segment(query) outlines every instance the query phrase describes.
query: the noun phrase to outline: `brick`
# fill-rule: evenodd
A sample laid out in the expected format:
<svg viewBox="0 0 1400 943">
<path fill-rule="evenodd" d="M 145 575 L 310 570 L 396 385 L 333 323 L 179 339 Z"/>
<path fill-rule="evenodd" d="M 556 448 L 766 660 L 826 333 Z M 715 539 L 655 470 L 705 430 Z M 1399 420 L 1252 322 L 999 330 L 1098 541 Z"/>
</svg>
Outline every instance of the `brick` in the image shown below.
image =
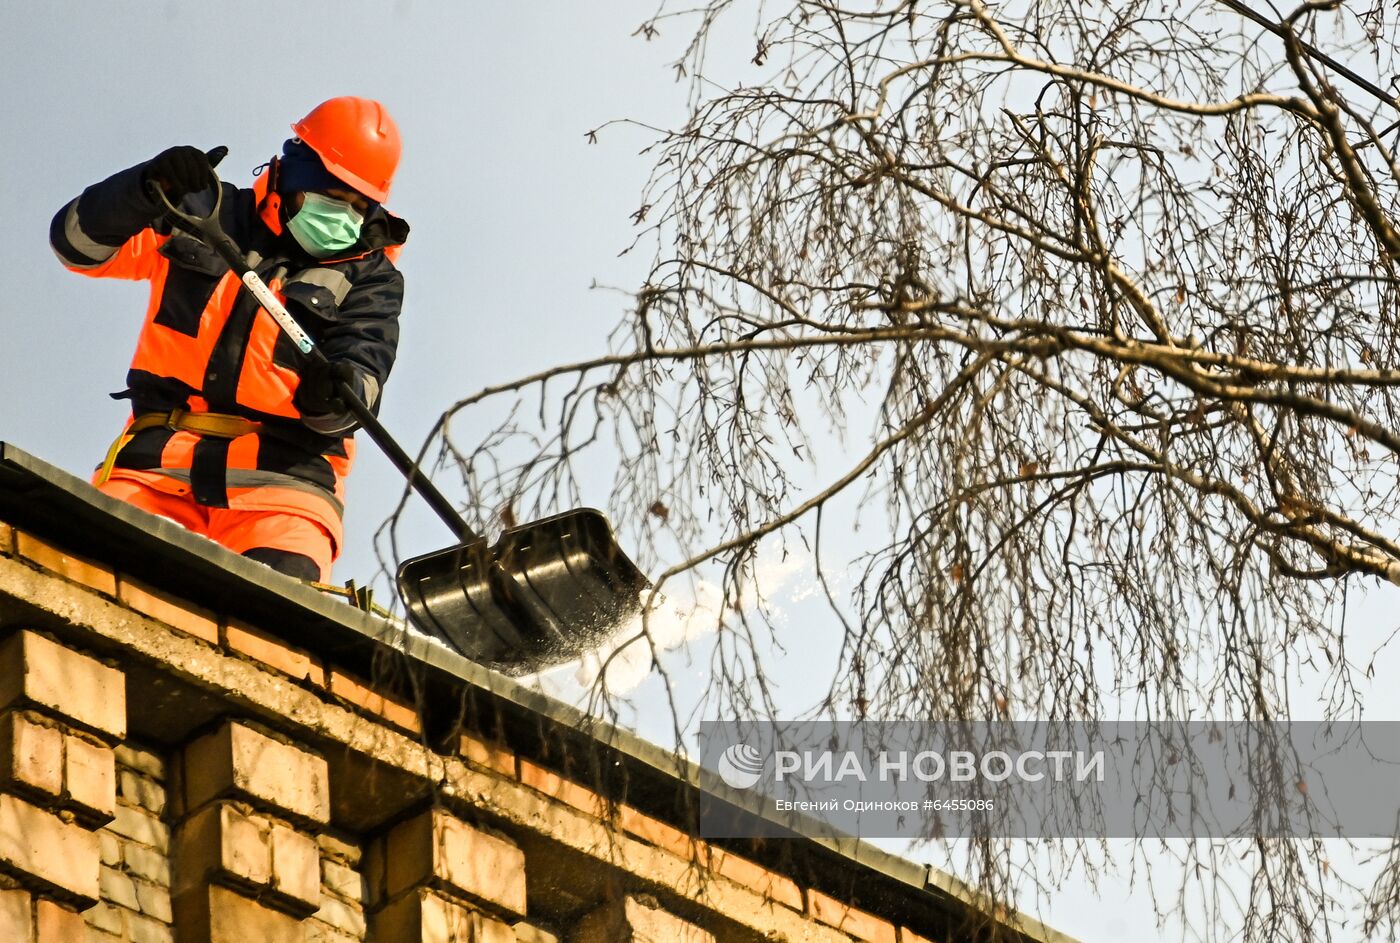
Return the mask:
<svg viewBox="0 0 1400 943">
<path fill-rule="evenodd" d="M 407 704 L 379 693 L 352 677 L 338 670 L 332 670 L 330 676 L 330 689 L 332 694 L 362 709 L 375 714 L 393 724 L 416 735 L 421 733 L 421 724 L 416 710 Z"/>
<path fill-rule="evenodd" d="M 666 911 L 649 898 L 629 896 L 620 900 L 609 902 L 586 916 L 580 921 L 570 938 L 570 943 L 668 943 L 716 943 L 713 934 Z"/>
<path fill-rule="evenodd" d="M 120 865 L 122 861 L 122 844 L 119 838 L 111 832 L 105 829 L 99 832 L 100 854 L 102 864 L 115 867 Z"/>
<path fill-rule="evenodd" d="M 39 795 L 43 801 L 61 796 L 63 789 L 63 732 L 59 728 L 38 723 L 37 719 L 20 712 L 9 712 L 0 722 L 0 786 L 28 794 Z"/>
<path fill-rule="evenodd" d="M 157 781 L 165 781 L 167 775 L 165 763 L 160 755 L 126 744 L 118 744 L 115 750 L 118 765 L 124 769 L 128 769 Z"/>
<path fill-rule="evenodd" d="M 459 752 L 461 757 L 470 763 L 493 770 L 509 777 L 515 777 L 517 772 L 515 755 L 510 752 L 491 745 L 467 734 L 461 734 Z"/>
<path fill-rule="evenodd" d="M 0 644 L 0 708 L 13 705 L 31 706 L 89 730 L 110 741 L 121 741 L 126 733 L 125 677 L 122 672 L 103 664 L 94 658 L 62 646 L 38 634 L 26 630 L 17 632 Z"/>
<path fill-rule="evenodd" d="M 556 799 L 598 818 L 606 817 L 607 805 L 604 799 L 594 792 L 561 777 L 522 758 L 519 762 L 519 779 L 525 784 Z"/>
<path fill-rule="evenodd" d="M 299 681 L 305 681 L 319 687 L 325 687 L 324 669 L 309 653 L 286 644 L 272 635 L 240 621 L 231 619 L 224 627 L 224 643 L 226 647 L 256 660 Z"/>
<path fill-rule="evenodd" d="M 0 940 L 11 941 L 15 943 L 33 943 L 33 925 L 30 893 L 21 889 L 0 889 Z"/>
<path fill-rule="evenodd" d="M 122 872 L 111 868 L 103 867 L 100 872 L 99 884 L 102 900 L 130 910 L 139 910 L 139 904 L 135 884 L 129 876 Z"/>
<path fill-rule="evenodd" d="M 173 903 L 175 924 L 181 928 L 181 943 L 305 943 L 305 933 L 302 923 L 298 918 L 267 907 L 233 890 L 216 884 L 178 896 Z"/>
<path fill-rule="evenodd" d="M 315 839 L 287 826 L 274 823 L 271 829 L 272 876 L 271 886 L 274 893 L 280 895 L 291 910 L 309 915 L 319 909 L 321 901 L 320 862 L 319 851 Z"/>
<path fill-rule="evenodd" d="M 111 748 L 91 743 L 80 737 L 70 734 L 65 737 L 64 787 L 68 803 L 89 828 L 99 828 L 112 821 L 115 815 L 116 793 L 115 755 Z"/>
<path fill-rule="evenodd" d="M 127 930 L 130 943 L 174 943 L 174 933 L 172 928 L 165 922 L 149 917 L 137 914 L 129 914 L 127 918 Z"/>
<path fill-rule="evenodd" d="M 321 891 L 318 848 L 314 839 L 280 823 L 271 822 L 259 816 L 246 815 L 231 803 L 224 802 L 204 807 L 179 827 L 176 843 L 178 866 L 174 892 L 177 896 L 211 881 L 245 889 L 263 898 L 265 904 L 303 917 L 316 911 L 320 904 Z"/>
<path fill-rule="evenodd" d="M 372 916 L 369 921 L 370 937 L 377 943 L 474 943 L 477 914 L 466 907 L 429 890 L 420 888 L 396 901 Z"/>
<path fill-rule="evenodd" d="M 106 827 L 116 834 L 136 842 L 153 847 L 162 852 L 169 852 L 169 829 L 167 825 L 151 813 L 121 801 L 116 802 L 115 818 Z"/>
<path fill-rule="evenodd" d="M 682 831 L 644 814 L 629 806 L 622 805 L 617 807 L 617 824 L 626 831 L 651 844 L 684 858 L 691 858 L 696 850 L 696 840 Z"/>
<path fill-rule="evenodd" d="M 329 821 L 329 780 L 326 760 L 308 750 L 282 742 L 243 724 L 229 723 L 189 745 L 185 752 L 186 808 L 193 809 L 213 799 L 228 796 L 239 798 L 303 824 L 323 825 Z"/>
<path fill-rule="evenodd" d="M 374 901 L 393 898 L 414 887 L 428 886 L 462 895 L 498 911 L 519 916 L 526 915 L 526 878 L 524 853 L 511 842 L 471 826 L 441 810 L 429 810 L 394 827 L 388 834 L 373 844 L 367 856 L 366 875 Z"/>
<path fill-rule="evenodd" d="M 522 922 L 515 924 L 513 930 L 516 943 L 560 943 L 559 937 L 540 928 L 527 923 Z"/>
<path fill-rule="evenodd" d="M 169 594 L 122 575 L 117 578 L 117 597 L 120 602 L 132 609 L 187 634 L 203 639 L 213 645 L 219 645 L 218 623 L 216 615 L 211 611 L 180 600 Z"/>
<path fill-rule="evenodd" d="M 173 919 L 170 893 L 166 887 L 145 881 L 135 881 L 140 913 L 165 923 L 170 923 Z"/>
<path fill-rule="evenodd" d="M 104 901 L 98 904 L 84 912 L 84 918 L 89 927 L 117 937 L 123 936 L 125 932 L 124 910 Z"/>
<path fill-rule="evenodd" d="M 837 900 L 819 891 L 809 889 L 807 895 L 809 915 L 816 920 L 869 943 L 896 943 L 895 927 L 889 922 Z"/>
<path fill-rule="evenodd" d="M 364 891 L 362 875 L 354 869 L 340 862 L 328 858 L 321 861 L 322 882 L 328 891 L 358 901 L 362 899 Z"/>
<path fill-rule="evenodd" d="M 129 769 L 122 769 L 119 776 L 120 794 L 129 802 L 157 815 L 164 814 L 166 803 L 166 793 L 163 786 L 149 778 Z"/>
<path fill-rule="evenodd" d="M 111 596 L 116 596 L 116 581 L 114 572 L 109 568 L 76 556 L 70 555 L 26 532 L 15 530 L 15 547 L 18 555 L 71 581 L 84 585 L 101 593 Z"/>
<path fill-rule="evenodd" d="M 229 803 L 219 803 L 205 807 L 182 823 L 177 830 L 175 843 L 177 866 L 172 889 L 176 897 L 212 881 L 227 881 L 263 889 L 272 881 L 272 859 L 270 831 L 264 824 L 244 814 Z"/>
<path fill-rule="evenodd" d="M 171 880 L 171 868 L 169 858 L 152 848 L 133 844 L 125 848 L 123 856 L 127 870 L 132 874 L 154 884 L 169 888 Z"/>
<path fill-rule="evenodd" d="M 41 723 L 37 715 L 11 712 L 0 721 L 0 787 L 34 797 L 39 804 L 73 809 L 87 828 L 98 829 L 113 819 L 115 805 L 114 762 L 112 750 L 50 724 Z"/>
<path fill-rule="evenodd" d="M 327 895 L 323 900 L 321 907 L 313 917 L 338 930 L 358 939 L 362 939 L 366 931 L 366 920 L 361 908 L 348 902 Z"/>
<path fill-rule="evenodd" d="M 217 811 L 213 813 L 213 821 L 217 823 L 217 830 L 212 836 L 217 870 L 228 876 L 262 887 L 270 885 L 272 878 L 271 834 L 266 822 L 243 814 L 227 803 L 217 805 Z"/>
<path fill-rule="evenodd" d="M 36 943 L 76 943 L 86 937 L 86 926 L 83 916 L 76 911 L 49 900 L 38 900 L 35 907 L 35 931 Z M 133 939 L 133 943 L 141 942 Z"/>
<path fill-rule="evenodd" d="M 708 861 L 712 870 L 763 895 L 766 899 L 775 901 L 800 912 L 804 910 L 804 900 L 801 888 L 792 880 L 736 855 L 711 847 Z"/>
<path fill-rule="evenodd" d="M 20 882 L 82 907 L 92 906 L 99 896 L 100 845 L 96 834 L 12 795 L 0 795 L 0 868 L 18 878 Z"/>
</svg>

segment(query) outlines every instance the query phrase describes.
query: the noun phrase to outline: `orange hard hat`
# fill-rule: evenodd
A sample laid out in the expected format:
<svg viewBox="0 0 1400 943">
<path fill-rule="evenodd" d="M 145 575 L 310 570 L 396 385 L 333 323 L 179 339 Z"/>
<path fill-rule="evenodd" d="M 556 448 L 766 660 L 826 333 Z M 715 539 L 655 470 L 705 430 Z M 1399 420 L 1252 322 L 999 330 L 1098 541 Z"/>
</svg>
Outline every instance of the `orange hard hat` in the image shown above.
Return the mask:
<svg viewBox="0 0 1400 943">
<path fill-rule="evenodd" d="M 319 156 L 328 171 L 366 196 L 378 202 L 386 201 L 401 152 L 401 140 L 397 126 L 382 104 L 374 100 L 350 96 L 331 98 L 320 104 L 292 127 L 295 134 Z"/>
</svg>

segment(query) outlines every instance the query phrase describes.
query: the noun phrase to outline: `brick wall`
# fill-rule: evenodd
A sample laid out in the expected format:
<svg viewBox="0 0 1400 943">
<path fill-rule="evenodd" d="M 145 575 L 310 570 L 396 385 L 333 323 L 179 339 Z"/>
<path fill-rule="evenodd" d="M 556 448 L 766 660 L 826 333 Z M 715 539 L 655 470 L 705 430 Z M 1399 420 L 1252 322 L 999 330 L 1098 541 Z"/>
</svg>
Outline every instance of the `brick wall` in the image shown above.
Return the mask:
<svg viewBox="0 0 1400 943">
<path fill-rule="evenodd" d="M 170 829 L 166 822 L 166 765 L 160 754 L 129 744 L 116 749 L 116 770 L 115 819 L 99 833 L 101 864 L 99 882 L 102 900 L 83 915 L 91 931 L 90 943 L 116 943 L 127 940 L 154 943 L 173 940 L 171 898 Z"/>
<path fill-rule="evenodd" d="M 483 736 L 463 733 L 450 755 L 423 746 L 418 717 L 406 701 L 342 665 L 282 642 L 273 625 L 251 625 L 220 613 L 209 600 L 185 601 L 0 523 L 0 941 L 19 943 L 707 943 L 924 943 L 929 914 L 883 910 L 873 895 L 834 896 L 742 855 L 712 847 L 678 827 L 623 802 L 609 802 L 586 786 Z"/>
<path fill-rule="evenodd" d="M 364 911 L 364 881 L 361 872 L 362 848 L 349 836 L 337 836 L 323 832 L 318 838 L 320 862 L 321 900 L 320 908 L 307 921 L 307 943 L 359 943 L 366 940 L 367 926 Z"/>
</svg>

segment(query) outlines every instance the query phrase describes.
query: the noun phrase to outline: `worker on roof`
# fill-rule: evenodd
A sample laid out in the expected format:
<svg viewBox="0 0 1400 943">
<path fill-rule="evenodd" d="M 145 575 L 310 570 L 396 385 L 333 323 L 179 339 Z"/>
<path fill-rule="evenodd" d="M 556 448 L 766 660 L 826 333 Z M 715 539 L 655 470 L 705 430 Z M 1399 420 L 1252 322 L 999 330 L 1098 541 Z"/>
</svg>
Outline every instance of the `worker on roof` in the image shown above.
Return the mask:
<svg viewBox="0 0 1400 943">
<path fill-rule="evenodd" d="M 93 480 L 107 494 L 178 522 L 242 554 L 298 578 L 326 581 L 341 544 L 345 479 L 353 462 L 355 422 L 336 392 L 339 380 L 375 410 L 395 358 L 404 281 L 394 262 L 408 234 L 408 224 L 383 208 L 402 149 L 398 129 L 380 102 L 340 96 L 312 108 L 249 190 L 223 183 L 219 223 L 328 359 L 324 366 L 305 358 L 210 247 L 164 220 L 154 185 L 175 205 L 204 216 L 213 204 L 213 168 L 227 151 L 178 146 L 90 187 L 55 215 L 50 242 L 65 267 L 85 275 L 151 281 L 151 297 L 121 398 L 130 400 L 133 414 Z"/>
</svg>

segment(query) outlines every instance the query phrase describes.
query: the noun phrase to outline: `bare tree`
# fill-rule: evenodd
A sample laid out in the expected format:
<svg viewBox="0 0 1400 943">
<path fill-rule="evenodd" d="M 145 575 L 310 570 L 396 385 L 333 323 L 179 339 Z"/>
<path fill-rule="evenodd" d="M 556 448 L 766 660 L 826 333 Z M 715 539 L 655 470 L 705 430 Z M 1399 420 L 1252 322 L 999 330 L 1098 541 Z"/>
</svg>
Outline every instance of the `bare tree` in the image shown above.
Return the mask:
<svg viewBox="0 0 1400 943">
<path fill-rule="evenodd" d="M 692 10 L 662 9 L 641 31 L 693 35 L 676 69 L 693 80 L 689 123 L 660 137 L 637 223 L 656 260 L 607 356 L 557 367 L 462 400 L 440 427 L 479 507 L 524 517 L 574 501 L 591 461 L 618 469 L 610 506 L 667 585 L 722 566 L 726 596 L 713 668 L 712 701 L 734 712 L 773 710 L 763 681 L 773 645 L 794 644 L 763 623 L 763 607 L 739 607 L 764 546 L 811 552 L 847 638 L 819 710 L 838 716 L 901 718 L 1094 718 L 1123 708 L 1140 717 L 1287 718 L 1289 665 L 1305 663 L 1325 674 L 1328 716 L 1352 716 L 1361 708 L 1343 604 L 1353 586 L 1400 582 L 1397 402 L 1400 286 L 1394 108 L 1346 86 L 1309 51 L 1312 43 L 1363 68 L 1389 68 L 1398 49 L 1393 11 L 1311 1 L 1282 17 L 1282 36 L 1271 35 L 1216 1 L 877 1 L 851 5 L 803 0 L 749 7 L 709 0 Z M 1238 926 L 1200 932 L 1253 940 L 1333 938 L 1339 925 L 1317 845 L 1262 841 L 1253 849 Z M 1000 844 L 980 842 L 968 856 L 968 878 L 1008 903 L 1028 877 Z M 448 434 L 454 412 L 495 397 L 519 397 L 517 410 L 485 443 L 461 445 Z M 706 70 L 737 35 L 752 43 L 752 69 L 733 87 L 711 81 Z M 1395 879 L 1367 892 L 1369 930 L 1394 935 Z M 1228 854 L 1192 846 L 1180 862 L 1189 881 Z M 1106 866 L 1091 846 L 1073 845 L 1058 860 Z"/>
</svg>

